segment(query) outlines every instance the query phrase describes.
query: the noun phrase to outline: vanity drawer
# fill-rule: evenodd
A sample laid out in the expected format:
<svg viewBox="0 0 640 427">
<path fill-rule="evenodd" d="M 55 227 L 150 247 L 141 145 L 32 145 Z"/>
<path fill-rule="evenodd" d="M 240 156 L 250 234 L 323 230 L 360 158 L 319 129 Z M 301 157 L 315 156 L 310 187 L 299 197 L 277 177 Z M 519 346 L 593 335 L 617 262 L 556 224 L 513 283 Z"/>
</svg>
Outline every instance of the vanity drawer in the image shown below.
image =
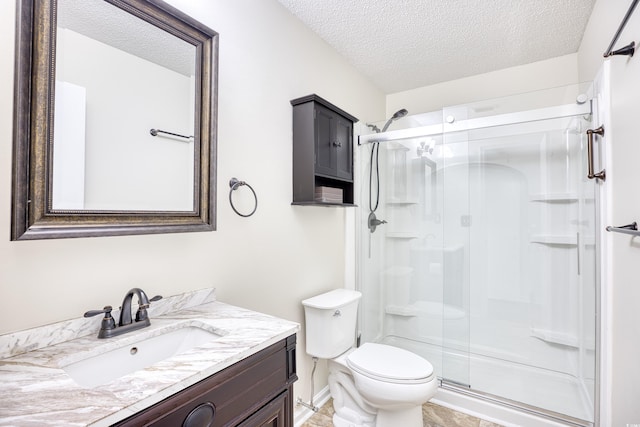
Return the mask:
<svg viewBox="0 0 640 427">
<path fill-rule="evenodd" d="M 280 426 L 292 425 L 292 384 L 297 378 L 295 374 L 295 350 L 295 334 L 239 362 L 133 416 L 114 425 L 115 426 L 139 427 L 144 426 L 165 427 L 240 426 L 272 425 L 270 424 L 255 424 L 254 420 L 263 419 L 267 422 L 271 413 L 279 420 L 284 419 L 289 421 L 273 424 Z"/>
</svg>

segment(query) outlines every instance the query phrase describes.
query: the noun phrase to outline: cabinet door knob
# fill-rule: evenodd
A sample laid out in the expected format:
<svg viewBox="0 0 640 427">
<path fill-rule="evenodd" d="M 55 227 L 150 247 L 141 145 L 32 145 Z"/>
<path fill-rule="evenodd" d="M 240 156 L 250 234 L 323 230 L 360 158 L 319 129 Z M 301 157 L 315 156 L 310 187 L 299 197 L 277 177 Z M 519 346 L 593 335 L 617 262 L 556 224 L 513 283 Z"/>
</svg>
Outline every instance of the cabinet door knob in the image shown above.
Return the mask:
<svg viewBox="0 0 640 427">
<path fill-rule="evenodd" d="M 334 141 L 333 144 L 333 146 L 337 147 L 341 147 L 342 145 L 342 143 L 338 141 Z"/>
<path fill-rule="evenodd" d="M 206 402 L 201 404 L 195 408 L 188 414 L 183 423 L 181 427 L 212 427 L 215 413 L 215 409 L 214 405 L 210 402 Z"/>
</svg>

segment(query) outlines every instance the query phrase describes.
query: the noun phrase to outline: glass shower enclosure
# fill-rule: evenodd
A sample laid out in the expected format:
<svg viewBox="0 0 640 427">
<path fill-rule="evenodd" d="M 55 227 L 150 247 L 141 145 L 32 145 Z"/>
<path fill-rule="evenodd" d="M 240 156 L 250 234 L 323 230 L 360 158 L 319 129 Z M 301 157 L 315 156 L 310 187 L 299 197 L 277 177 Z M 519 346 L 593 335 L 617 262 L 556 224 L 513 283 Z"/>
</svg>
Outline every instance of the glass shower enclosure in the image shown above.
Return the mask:
<svg viewBox="0 0 640 427">
<path fill-rule="evenodd" d="M 382 342 L 410 350 L 430 360 L 444 387 L 576 425 L 591 425 L 594 421 L 596 374 L 596 318 L 597 306 L 596 243 L 596 194 L 594 181 L 587 179 L 586 130 L 592 126 L 592 102 L 587 85 L 578 85 L 448 108 L 429 114 L 411 115 L 393 124 L 390 131 L 359 136 L 360 190 L 358 221 L 358 280 L 363 296 L 360 313 L 361 342 Z M 371 212 L 380 222 L 371 228 Z"/>
</svg>

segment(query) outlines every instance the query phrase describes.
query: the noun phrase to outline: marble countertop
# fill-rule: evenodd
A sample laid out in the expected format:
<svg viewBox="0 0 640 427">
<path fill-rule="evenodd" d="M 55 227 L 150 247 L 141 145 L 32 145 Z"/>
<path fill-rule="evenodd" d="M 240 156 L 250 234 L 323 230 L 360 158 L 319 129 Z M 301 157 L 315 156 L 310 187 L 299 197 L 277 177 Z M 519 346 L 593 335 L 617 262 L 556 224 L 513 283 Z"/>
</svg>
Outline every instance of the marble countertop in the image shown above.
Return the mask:
<svg viewBox="0 0 640 427">
<path fill-rule="evenodd" d="M 12 334 L 0 336 L 0 426 L 87 426 L 98 427 L 107 426 L 124 419 L 283 339 L 299 330 L 299 324 L 216 301 L 213 288 L 164 299 L 152 304 L 149 311 L 152 326 L 116 337 L 105 339 L 96 338 L 101 319 L 79 319 Z M 91 388 L 80 387 L 62 368 L 71 363 L 186 326 L 194 326 L 216 333 L 219 337 L 198 347 L 107 383 Z M 118 313 L 114 311 L 114 318 L 118 319 Z"/>
</svg>

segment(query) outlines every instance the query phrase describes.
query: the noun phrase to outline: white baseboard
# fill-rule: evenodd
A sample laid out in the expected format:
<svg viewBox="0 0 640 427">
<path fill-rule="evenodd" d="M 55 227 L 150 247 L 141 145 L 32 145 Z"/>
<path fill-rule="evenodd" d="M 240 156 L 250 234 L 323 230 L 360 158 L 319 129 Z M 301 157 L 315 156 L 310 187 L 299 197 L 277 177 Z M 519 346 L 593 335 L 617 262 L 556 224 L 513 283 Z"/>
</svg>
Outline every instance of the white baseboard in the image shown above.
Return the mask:
<svg viewBox="0 0 640 427">
<path fill-rule="evenodd" d="M 294 397 L 294 426 L 299 427 L 311 417 L 315 412 L 308 408 L 302 405 L 296 403 L 299 397 Z M 318 408 L 322 407 L 330 398 L 329 386 L 326 386 L 316 394 L 313 399 L 314 405 Z"/>
</svg>

